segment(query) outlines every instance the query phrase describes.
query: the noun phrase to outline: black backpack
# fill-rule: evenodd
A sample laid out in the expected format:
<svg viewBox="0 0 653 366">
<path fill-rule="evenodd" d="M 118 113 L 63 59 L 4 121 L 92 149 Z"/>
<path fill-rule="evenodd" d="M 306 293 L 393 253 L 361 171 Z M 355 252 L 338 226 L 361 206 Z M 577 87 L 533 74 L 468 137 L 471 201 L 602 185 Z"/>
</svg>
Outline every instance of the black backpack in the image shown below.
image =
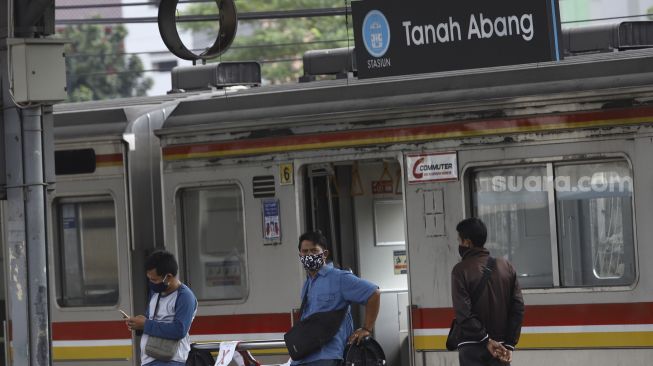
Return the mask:
<svg viewBox="0 0 653 366">
<path fill-rule="evenodd" d="M 206 350 L 202 350 L 191 347 L 186 363 L 186 366 L 212 366 L 215 364 L 215 360 L 211 355 L 210 351 Z"/>
<path fill-rule="evenodd" d="M 361 341 L 359 345 L 351 344 L 346 346 L 344 354 L 344 366 L 384 366 L 386 363 L 386 358 L 383 350 L 377 341 L 370 337 L 366 337 Z"/>
</svg>

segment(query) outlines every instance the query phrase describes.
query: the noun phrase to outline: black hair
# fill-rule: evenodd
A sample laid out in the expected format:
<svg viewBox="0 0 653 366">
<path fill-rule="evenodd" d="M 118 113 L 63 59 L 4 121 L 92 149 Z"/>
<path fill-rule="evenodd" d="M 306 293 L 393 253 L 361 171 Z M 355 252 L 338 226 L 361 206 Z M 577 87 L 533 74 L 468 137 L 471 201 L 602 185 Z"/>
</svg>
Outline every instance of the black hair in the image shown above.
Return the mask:
<svg viewBox="0 0 653 366">
<path fill-rule="evenodd" d="M 457 224 L 456 229 L 461 239 L 465 240 L 466 239 L 470 240 L 475 247 L 484 247 L 487 237 L 487 229 L 484 223 L 480 219 L 476 218 L 469 218 L 461 221 Z"/>
<path fill-rule="evenodd" d="M 306 241 L 310 241 L 319 246 L 324 250 L 329 250 L 328 242 L 325 236 L 319 231 L 312 231 L 306 232 L 299 237 L 298 248 L 301 252 L 301 243 L 306 240 Z"/>
<path fill-rule="evenodd" d="M 159 276 L 164 276 L 167 274 L 171 274 L 172 276 L 176 276 L 178 271 L 178 264 L 173 254 L 169 252 L 162 250 L 158 250 L 149 255 L 145 263 L 145 267 L 146 271 L 150 271 L 154 268 Z"/>
</svg>

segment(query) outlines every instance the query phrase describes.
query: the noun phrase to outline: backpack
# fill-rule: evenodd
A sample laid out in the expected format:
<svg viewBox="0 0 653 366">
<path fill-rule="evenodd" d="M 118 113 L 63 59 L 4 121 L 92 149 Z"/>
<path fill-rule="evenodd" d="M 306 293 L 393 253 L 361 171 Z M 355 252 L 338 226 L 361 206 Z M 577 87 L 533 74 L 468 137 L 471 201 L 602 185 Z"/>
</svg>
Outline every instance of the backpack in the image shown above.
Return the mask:
<svg viewBox="0 0 653 366">
<path fill-rule="evenodd" d="M 344 366 L 384 366 L 386 363 L 386 358 L 383 350 L 377 341 L 370 337 L 367 337 L 361 341 L 359 345 L 351 344 L 346 346 L 344 354 Z"/>
</svg>

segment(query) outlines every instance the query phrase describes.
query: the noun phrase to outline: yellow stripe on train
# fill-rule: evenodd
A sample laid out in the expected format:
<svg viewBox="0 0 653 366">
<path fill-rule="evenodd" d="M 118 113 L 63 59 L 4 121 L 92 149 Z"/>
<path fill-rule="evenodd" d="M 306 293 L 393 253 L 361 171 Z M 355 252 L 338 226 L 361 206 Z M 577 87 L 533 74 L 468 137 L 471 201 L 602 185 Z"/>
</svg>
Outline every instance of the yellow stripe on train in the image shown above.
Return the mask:
<svg viewBox="0 0 653 366">
<path fill-rule="evenodd" d="M 132 346 L 73 346 L 69 347 L 53 347 L 53 357 L 55 361 L 74 360 L 130 360 L 132 357 Z M 255 356 L 272 355 L 287 355 L 288 353 L 285 348 L 274 348 L 276 349 L 260 350 L 249 351 Z M 215 356 L 218 352 L 212 352 Z"/>
<path fill-rule="evenodd" d="M 598 332 L 594 333 L 544 333 L 522 334 L 518 346 L 519 349 L 538 349 L 561 348 L 594 348 L 617 347 L 649 347 L 653 346 L 653 332 Z M 437 350 L 445 350 L 446 335 L 434 335 L 432 336 L 414 336 L 414 346 L 416 351 Z"/>
<path fill-rule="evenodd" d="M 130 360 L 132 357 L 132 345 L 128 346 L 83 346 L 61 347 L 53 347 L 53 358 L 56 361 L 71 360 L 106 360 L 110 359 L 117 360 Z"/>
</svg>

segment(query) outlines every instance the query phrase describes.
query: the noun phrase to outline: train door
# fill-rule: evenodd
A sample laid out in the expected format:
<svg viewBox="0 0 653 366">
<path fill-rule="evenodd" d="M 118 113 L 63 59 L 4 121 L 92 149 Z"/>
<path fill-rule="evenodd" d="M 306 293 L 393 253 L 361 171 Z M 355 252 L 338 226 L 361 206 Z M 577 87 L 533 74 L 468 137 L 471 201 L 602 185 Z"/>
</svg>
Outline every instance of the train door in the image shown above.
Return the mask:
<svg viewBox="0 0 653 366">
<path fill-rule="evenodd" d="M 361 277 L 378 284 L 382 293 L 380 313 L 376 322 L 374 335 L 384 349 L 389 364 L 407 366 L 409 350 L 408 333 L 408 289 L 405 223 L 405 216 L 400 163 L 395 159 L 371 159 L 321 164 L 308 164 L 303 169 L 304 188 L 305 230 L 321 230 L 331 244 L 334 264 L 343 268 L 348 268 Z M 355 324 L 360 324 L 360 308 L 353 311 Z"/>
<path fill-rule="evenodd" d="M 86 365 L 90 363 L 106 365 L 133 365 L 132 334 L 127 330 L 118 309 L 133 315 L 130 283 L 129 236 L 127 204 L 122 145 L 102 146 L 58 152 L 56 193 L 50 200 L 50 225 L 52 231 L 49 255 L 53 360 L 55 365 Z M 90 161 L 89 170 L 74 170 L 74 161 Z M 62 163 L 64 155 L 68 164 Z"/>
</svg>

